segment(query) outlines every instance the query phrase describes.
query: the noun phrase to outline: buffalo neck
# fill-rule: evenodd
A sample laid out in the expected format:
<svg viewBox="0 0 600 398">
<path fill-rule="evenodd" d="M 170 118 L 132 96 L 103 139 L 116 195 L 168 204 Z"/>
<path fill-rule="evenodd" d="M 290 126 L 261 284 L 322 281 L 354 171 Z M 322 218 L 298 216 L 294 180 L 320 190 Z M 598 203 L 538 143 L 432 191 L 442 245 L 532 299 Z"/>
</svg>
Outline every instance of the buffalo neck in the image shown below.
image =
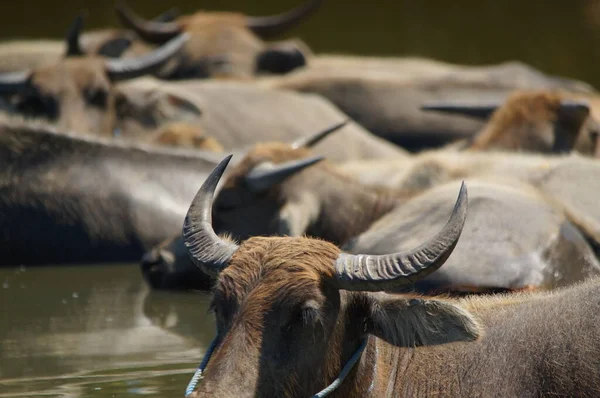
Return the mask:
<svg viewBox="0 0 600 398">
<path fill-rule="evenodd" d="M 408 194 L 400 191 L 362 184 L 355 180 L 334 170 L 328 170 L 329 178 L 321 183 L 316 191 L 319 195 L 321 203 L 319 217 L 307 230 L 307 235 L 316 236 L 332 242 L 338 245 L 342 245 L 352 238 L 367 230 L 372 224 L 408 198 Z"/>
</svg>

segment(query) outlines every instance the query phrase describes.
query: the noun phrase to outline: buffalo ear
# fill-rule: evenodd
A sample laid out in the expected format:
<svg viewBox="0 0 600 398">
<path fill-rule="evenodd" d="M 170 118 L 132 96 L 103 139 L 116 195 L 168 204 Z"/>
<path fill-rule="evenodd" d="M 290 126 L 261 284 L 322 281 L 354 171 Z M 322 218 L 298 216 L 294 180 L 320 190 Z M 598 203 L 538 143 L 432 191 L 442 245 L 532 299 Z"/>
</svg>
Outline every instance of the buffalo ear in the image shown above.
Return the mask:
<svg viewBox="0 0 600 398">
<path fill-rule="evenodd" d="M 369 293 L 369 313 L 367 317 L 367 332 L 376 336 L 394 345 L 404 347 L 410 347 L 434 345 L 463 341 L 472 341 L 478 339 L 481 333 L 478 323 L 468 311 L 459 305 L 450 301 L 432 299 L 410 298 L 404 296 L 381 293 Z"/>
<path fill-rule="evenodd" d="M 306 45 L 294 40 L 280 42 L 274 43 L 257 55 L 256 64 L 256 72 L 259 74 L 263 73 L 272 74 L 284 74 L 301 67 L 306 66 L 310 51 Z"/>
</svg>

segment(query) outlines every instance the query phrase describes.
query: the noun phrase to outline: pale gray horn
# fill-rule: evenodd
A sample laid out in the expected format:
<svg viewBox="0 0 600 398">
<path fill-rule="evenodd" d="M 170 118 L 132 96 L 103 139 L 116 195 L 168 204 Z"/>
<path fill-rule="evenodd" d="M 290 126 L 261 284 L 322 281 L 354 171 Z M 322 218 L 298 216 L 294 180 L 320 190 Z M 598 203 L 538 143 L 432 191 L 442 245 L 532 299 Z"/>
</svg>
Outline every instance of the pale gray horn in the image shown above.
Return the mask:
<svg viewBox="0 0 600 398">
<path fill-rule="evenodd" d="M 123 2 L 119 2 L 115 7 L 117 15 L 121 22 L 124 26 L 133 30 L 144 40 L 150 43 L 157 44 L 162 44 L 172 39 L 183 31 L 177 22 L 169 22 L 147 21 L 136 14 Z"/>
<path fill-rule="evenodd" d="M 247 17 L 247 27 L 259 36 L 266 37 L 279 34 L 295 25 L 303 19 L 316 11 L 324 2 L 324 0 L 307 0 L 304 4 L 286 12 L 277 15 L 257 17 Z"/>
<path fill-rule="evenodd" d="M 224 240 L 215 234 L 212 225 L 212 206 L 215 190 L 230 160 L 233 155 L 229 155 L 221 161 L 209 175 L 201 187 L 191 204 L 184 221 L 183 228 L 183 239 L 191 257 L 195 264 L 210 275 L 215 276 L 228 266 L 230 260 L 239 247 L 235 244 Z"/>
<path fill-rule="evenodd" d="M 270 162 L 261 163 L 255 167 L 246 175 L 245 180 L 247 187 L 253 192 L 263 192 L 273 186 L 282 182 L 286 179 L 325 158 L 318 156 L 305 159 L 291 161 L 280 164 L 274 164 Z"/>
<path fill-rule="evenodd" d="M 107 72 L 111 80 L 116 81 L 130 79 L 157 72 L 160 68 L 182 49 L 189 38 L 189 34 L 184 33 L 171 40 L 160 47 L 146 54 L 135 58 L 109 59 L 105 60 Z"/>
<path fill-rule="evenodd" d="M 350 120 L 346 120 L 324 130 L 307 137 L 301 138 L 297 140 L 292 143 L 292 147 L 295 149 L 302 148 L 311 148 L 332 133 L 340 129 L 346 125 Z"/>
<path fill-rule="evenodd" d="M 341 289 L 363 291 L 378 291 L 391 290 L 400 286 L 413 283 L 417 280 L 429 275 L 443 265 L 454 249 L 461 234 L 467 214 L 467 188 L 463 181 L 453 212 L 449 220 L 440 232 L 428 241 L 415 249 L 409 251 L 386 255 L 356 255 L 341 253 L 335 263 L 335 283 Z"/>
<path fill-rule="evenodd" d="M 503 104 L 499 103 L 475 104 L 463 104 L 447 102 L 437 102 L 435 103 L 430 103 L 422 105 L 419 109 L 426 111 L 435 111 L 452 114 L 462 115 L 480 119 L 487 119 Z"/>
<path fill-rule="evenodd" d="M 85 54 L 80 44 L 80 37 L 82 33 L 84 26 L 84 20 L 87 16 L 88 12 L 86 11 L 82 11 L 75 18 L 71 24 L 67 32 L 66 39 L 67 48 L 65 56 L 80 56 Z"/>
<path fill-rule="evenodd" d="M 0 93 L 9 94 L 18 92 L 27 86 L 31 72 L 27 71 L 22 71 L 20 72 L 14 72 L 0 73 Z"/>
</svg>

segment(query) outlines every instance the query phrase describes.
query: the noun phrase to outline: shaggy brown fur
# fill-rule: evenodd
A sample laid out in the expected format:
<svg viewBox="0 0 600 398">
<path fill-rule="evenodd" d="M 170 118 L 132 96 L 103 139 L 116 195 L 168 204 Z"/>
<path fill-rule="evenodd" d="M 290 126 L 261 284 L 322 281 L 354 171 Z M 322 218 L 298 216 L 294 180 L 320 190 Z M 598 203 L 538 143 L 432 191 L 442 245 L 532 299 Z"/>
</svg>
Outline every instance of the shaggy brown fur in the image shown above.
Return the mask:
<svg viewBox="0 0 600 398">
<path fill-rule="evenodd" d="M 566 94 L 549 91 L 519 91 L 509 97 L 505 103 L 494 114 L 484 129 L 473 139 L 470 150 L 505 150 L 539 152 L 544 153 L 567 152 L 575 148 L 590 155 L 593 150 L 590 146 L 591 134 L 586 123 L 589 113 L 584 110 L 572 114 L 561 112 L 561 102 L 568 98 Z"/>
<path fill-rule="evenodd" d="M 410 397 L 431 396 L 444 397 L 467 396 L 575 396 L 592 397 L 600 394 L 600 332 L 596 326 L 600 318 L 600 280 L 596 279 L 565 289 L 546 293 L 535 292 L 456 300 L 450 299 L 337 290 L 332 266 L 341 250 L 327 242 L 303 238 L 254 237 L 242 243 L 228 265 L 219 276 L 212 305 L 217 317 L 218 343 L 194 397 L 265 396 L 308 397 L 331 383 L 363 338 L 369 340 L 360 360 L 332 397 Z"/>
</svg>

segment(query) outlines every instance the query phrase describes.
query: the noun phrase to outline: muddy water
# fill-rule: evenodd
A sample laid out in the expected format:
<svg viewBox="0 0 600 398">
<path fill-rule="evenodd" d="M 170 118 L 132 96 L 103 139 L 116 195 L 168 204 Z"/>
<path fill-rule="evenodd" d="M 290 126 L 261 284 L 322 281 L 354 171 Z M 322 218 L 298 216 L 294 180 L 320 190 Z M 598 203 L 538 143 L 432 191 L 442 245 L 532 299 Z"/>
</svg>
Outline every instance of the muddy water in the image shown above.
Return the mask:
<svg viewBox="0 0 600 398">
<path fill-rule="evenodd" d="M 151 292 L 142 281 L 136 265 L 85 266 L 0 269 L 0 397 L 135 397 L 139 396 L 182 397 L 187 383 L 214 333 L 213 317 L 207 311 L 209 298 L 206 294 Z"/>
</svg>

